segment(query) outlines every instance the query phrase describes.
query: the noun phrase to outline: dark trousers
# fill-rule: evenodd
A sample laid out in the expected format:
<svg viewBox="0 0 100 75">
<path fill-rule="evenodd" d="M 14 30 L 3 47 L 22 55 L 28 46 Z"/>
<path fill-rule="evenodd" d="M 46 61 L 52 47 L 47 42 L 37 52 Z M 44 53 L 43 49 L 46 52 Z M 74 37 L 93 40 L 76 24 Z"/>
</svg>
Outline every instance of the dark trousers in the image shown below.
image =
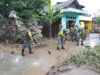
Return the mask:
<svg viewBox="0 0 100 75">
<path fill-rule="evenodd" d="M 70 32 L 70 36 L 72 41 L 74 41 L 74 36 L 75 38 L 74 32 Z"/>
<path fill-rule="evenodd" d="M 84 42 L 83 38 L 77 38 L 77 44 L 78 46 L 81 40 L 81 45 L 83 45 L 83 40 Z"/>
<path fill-rule="evenodd" d="M 58 36 L 58 37 L 57 41 L 58 39 L 57 47 L 59 48 L 61 48 L 59 47 L 64 48 L 64 46 L 65 42 L 64 37 Z"/>
<path fill-rule="evenodd" d="M 74 39 L 76 42 L 78 38 L 77 33 L 74 33 Z"/>
</svg>

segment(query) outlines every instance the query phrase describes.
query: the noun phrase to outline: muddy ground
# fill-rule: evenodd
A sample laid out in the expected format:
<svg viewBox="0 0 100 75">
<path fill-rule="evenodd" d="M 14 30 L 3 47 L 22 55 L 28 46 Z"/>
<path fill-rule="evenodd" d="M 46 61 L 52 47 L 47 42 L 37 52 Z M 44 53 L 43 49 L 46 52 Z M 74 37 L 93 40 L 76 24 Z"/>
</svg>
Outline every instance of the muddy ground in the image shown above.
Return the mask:
<svg viewBox="0 0 100 75">
<path fill-rule="evenodd" d="M 65 48 L 65 50 L 56 50 L 56 48 L 57 40 L 55 39 L 49 40 L 51 39 L 47 40 L 49 39 L 43 39 L 42 41 L 43 45 L 39 47 L 34 47 L 33 45 L 32 51 L 34 52 L 33 54 L 29 54 L 28 51 L 28 49 L 25 50 L 25 55 L 24 57 L 20 55 L 21 53 L 21 49 L 22 45 L 21 44 L 5 45 L 1 44 L 0 47 L 0 74 L 3 75 L 45 75 L 49 72 L 47 71 L 50 71 L 51 67 L 58 64 L 58 65 L 62 63 L 64 60 L 68 58 L 72 55 L 80 51 L 81 50 L 85 49 L 85 47 L 83 46 L 76 46 L 76 42 L 68 41 L 66 41 Z M 61 75 L 66 75 L 67 74 L 63 74 Z M 87 40 L 89 40 L 88 38 Z M 60 75 L 62 74 L 58 74 Z"/>
<path fill-rule="evenodd" d="M 6 75 L 4 73 L 7 72 L 10 73 L 8 75 L 10 75 L 11 70 L 10 72 L 10 70 L 8 71 L 9 70 L 6 71 L 6 69 L 8 67 L 10 67 L 12 69 L 13 67 L 12 62 L 13 64 L 14 62 L 12 61 L 16 61 L 15 65 L 14 65 L 15 67 L 14 68 L 17 70 L 14 70 L 13 73 L 18 72 L 19 72 L 19 75 L 21 74 L 22 75 L 21 73 L 24 73 L 24 75 L 45 75 L 50 69 L 53 65 L 58 64 L 65 60 L 65 59 L 70 57 L 73 53 L 77 53 L 80 49 L 84 49 L 84 47 L 82 46 L 76 46 L 76 45 L 75 41 L 74 43 L 70 41 L 66 41 L 65 48 L 67 49 L 63 50 L 56 50 L 56 40 L 54 39 L 50 40 L 46 39 L 44 39 L 41 41 L 45 44 L 46 44 L 48 45 L 44 45 L 40 47 L 33 47 L 33 49 L 32 49 L 34 53 L 31 55 L 29 54 L 27 48 L 25 51 L 25 56 L 23 57 L 19 54 L 21 54 L 21 46 L 20 44 L 18 45 L 19 44 L 15 45 L 1 45 L 0 50 L 1 55 L 2 59 L 5 59 L 0 66 L 3 67 L 4 67 L 5 70 L 4 72 L 2 75 Z M 20 64 L 19 68 L 20 67 L 22 67 L 21 70 L 23 71 L 19 71 L 18 68 L 18 64 Z M 21 62 L 24 62 L 22 65 Z M 2 69 L 2 68 L 0 69 L 1 71 Z M 4 66 L 1 65 L 3 64 Z M 24 66 L 27 65 L 29 66 Z M 6 65 L 10 65 L 8 66 Z M 15 73 L 14 75 L 16 75 Z M 24 64 L 26 65 L 23 65 Z"/>
</svg>

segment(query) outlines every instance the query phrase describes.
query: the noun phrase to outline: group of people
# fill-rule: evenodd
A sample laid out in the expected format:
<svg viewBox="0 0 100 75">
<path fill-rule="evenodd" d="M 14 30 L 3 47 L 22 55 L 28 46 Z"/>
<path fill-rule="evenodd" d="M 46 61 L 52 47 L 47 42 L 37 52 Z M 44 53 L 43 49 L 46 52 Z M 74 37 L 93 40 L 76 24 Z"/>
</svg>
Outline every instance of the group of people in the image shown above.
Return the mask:
<svg viewBox="0 0 100 75">
<path fill-rule="evenodd" d="M 77 24 L 74 28 L 73 26 L 68 29 L 64 30 L 66 29 L 63 29 L 63 27 L 61 24 L 59 30 L 58 35 L 58 39 L 57 46 L 57 50 L 60 50 L 60 48 L 63 49 L 65 49 L 64 44 L 65 46 L 65 38 L 69 36 L 71 37 L 69 38 L 73 41 L 71 42 L 76 42 L 77 46 L 79 46 L 80 42 L 82 46 L 83 45 L 85 44 L 83 43 L 86 38 L 88 34 L 88 30 L 87 27 L 81 28 L 83 27 L 79 27 Z"/>
<path fill-rule="evenodd" d="M 64 27 L 61 25 L 60 26 L 58 34 L 57 45 L 57 50 L 60 50 L 60 48 L 63 49 L 65 49 L 64 44 L 65 46 L 65 36 L 66 38 L 69 34 L 72 41 L 76 41 L 77 45 L 78 46 L 81 40 L 81 45 L 83 45 L 83 42 L 85 39 L 88 31 L 86 27 L 84 28 L 80 28 L 76 25 L 75 27 L 69 27 L 71 28 L 66 30 L 62 28 Z M 32 51 L 32 47 L 31 47 L 33 43 L 34 45 L 35 41 L 34 41 L 31 29 L 30 29 L 27 27 L 26 27 L 23 32 L 24 32 L 22 36 L 23 38 L 23 46 L 21 51 L 21 55 L 24 56 L 24 52 L 25 48 L 28 48 L 29 50 L 29 54 L 30 54 L 34 53 Z"/>
</svg>

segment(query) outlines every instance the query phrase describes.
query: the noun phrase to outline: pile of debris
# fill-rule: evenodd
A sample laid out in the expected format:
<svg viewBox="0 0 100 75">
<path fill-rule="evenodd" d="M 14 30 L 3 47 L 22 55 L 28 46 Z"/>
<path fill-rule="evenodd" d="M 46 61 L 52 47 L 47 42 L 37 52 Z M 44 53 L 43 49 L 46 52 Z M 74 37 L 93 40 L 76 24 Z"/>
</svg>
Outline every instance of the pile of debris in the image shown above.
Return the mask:
<svg viewBox="0 0 100 75">
<path fill-rule="evenodd" d="M 36 43 L 42 38 L 42 32 L 41 34 L 42 30 L 42 25 L 39 25 L 37 20 L 36 19 L 32 20 L 28 20 L 24 19 L 26 20 L 21 19 L 17 16 L 15 11 L 13 10 L 12 10 L 9 15 L 9 18 L 5 19 L 5 17 L 3 21 L 2 19 L 2 22 L 0 24 L 0 43 L 2 40 L 2 42 L 6 41 L 4 42 L 13 43 L 20 42 L 21 41 L 22 43 L 22 39 L 21 35 L 26 26 L 28 26 L 31 30 L 32 28 L 33 37 Z"/>
</svg>

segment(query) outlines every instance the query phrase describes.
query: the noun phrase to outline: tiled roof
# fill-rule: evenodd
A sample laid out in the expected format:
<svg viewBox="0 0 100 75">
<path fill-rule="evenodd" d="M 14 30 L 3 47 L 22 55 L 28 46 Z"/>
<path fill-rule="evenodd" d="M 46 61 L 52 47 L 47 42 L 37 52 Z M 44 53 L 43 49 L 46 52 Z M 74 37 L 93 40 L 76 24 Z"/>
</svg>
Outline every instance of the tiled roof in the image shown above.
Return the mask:
<svg viewBox="0 0 100 75">
<path fill-rule="evenodd" d="M 53 6 L 54 9 L 58 9 L 59 8 L 60 9 L 67 8 L 75 1 L 77 2 L 77 0 L 69 0 L 68 1 L 57 4 Z M 83 6 L 79 4 L 81 7 L 85 7 Z"/>
</svg>

